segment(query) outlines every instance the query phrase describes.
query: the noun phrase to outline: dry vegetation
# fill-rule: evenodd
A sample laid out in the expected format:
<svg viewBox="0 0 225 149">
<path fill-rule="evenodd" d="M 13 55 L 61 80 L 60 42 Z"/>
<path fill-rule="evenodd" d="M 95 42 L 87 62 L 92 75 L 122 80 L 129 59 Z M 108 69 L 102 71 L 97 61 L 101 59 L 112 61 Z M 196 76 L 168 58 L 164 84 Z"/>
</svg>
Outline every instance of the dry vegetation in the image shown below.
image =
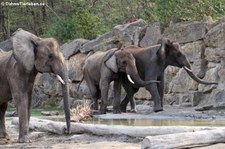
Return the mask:
<svg viewBox="0 0 225 149">
<path fill-rule="evenodd" d="M 77 107 L 70 110 L 71 116 L 71 121 L 75 122 L 79 122 L 88 120 L 90 118 L 91 114 L 91 105 L 89 101 L 88 100 L 84 101 L 81 105 L 80 103 Z"/>
</svg>

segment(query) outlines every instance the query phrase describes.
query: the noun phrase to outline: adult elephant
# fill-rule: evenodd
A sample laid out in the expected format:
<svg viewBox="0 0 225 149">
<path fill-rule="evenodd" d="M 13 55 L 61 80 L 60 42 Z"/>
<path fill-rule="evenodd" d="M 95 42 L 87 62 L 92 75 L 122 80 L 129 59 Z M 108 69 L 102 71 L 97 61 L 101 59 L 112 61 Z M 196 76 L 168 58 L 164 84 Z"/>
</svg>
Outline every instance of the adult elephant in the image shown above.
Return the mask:
<svg viewBox="0 0 225 149">
<path fill-rule="evenodd" d="M 2 50 L 0 50 L 0 100 L 0 138 L 9 138 L 5 128 L 5 114 L 7 107 L 8 102 L 12 99 L 14 100 L 16 105 L 19 118 L 19 133 L 18 142 L 30 142 L 28 135 L 29 131 L 29 121 L 31 113 L 32 91 L 34 83 L 35 78 L 38 72 L 42 73 L 47 72 L 56 74 L 62 85 L 63 98 L 64 104 L 64 108 L 68 134 L 70 131 L 70 114 L 68 100 L 68 88 L 67 84 L 68 80 L 68 75 L 63 55 L 57 42 L 55 39 L 51 38 L 42 39 L 22 29 L 18 29 L 12 36 L 11 39 L 13 46 L 13 51 L 5 52 Z"/>
<path fill-rule="evenodd" d="M 138 84 L 141 86 L 143 86 L 150 83 L 155 83 L 158 81 L 143 81 L 138 74 L 136 66 L 134 57 L 133 56 L 130 52 L 121 50 L 116 48 L 109 50 L 105 52 L 97 52 L 90 56 L 86 59 L 84 64 L 83 71 L 85 81 L 86 81 L 92 96 L 94 102 L 93 105 L 93 109 L 98 110 L 98 104 L 97 100 L 101 97 L 100 115 L 101 114 L 105 114 L 106 112 L 109 86 L 111 81 L 114 81 L 114 100 L 113 113 L 121 113 L 120 110 L 120 106 L 121 84 L 122 80 L 121 75 L 121 73 L 124 72 L 128 74 L 128 78 L 132 84 Z"/>
<path fill-rule="evenodd" d="M 158 84 L 150 84 L 144 87 L 151 93 L 154 103 L 154 109 L 152 109 L 156 112 L 164 110 L 163 109 L 163 101 L 162 103 L 164 92 L 164 71 L 169 65 L 174 66 L 181 68 L 184 68 L 191 78 L 199 83 L 209 85 L 214 84 L 218 84 L 214 82 L 206 82 L 202 80 L 197 77 L 192 73 L 190 64 L 187 59 L 185 55 L 180 51 L 180 45 L 176 42 L 174 42 L 166 38 L 162 38 L 161 41 L 161 45 L 157 45 L 150 47 L 145 48 L 141 48 L 136 46 L 129 46 L 124 49 L 125 50 L 131 52 L 135 58 L 138 71 L 138 72 L 140 76 L 143 80 L 157 80 L 161 82 Z M 140 86 L 135 85 L 135 86 L 128 81 L 126 76 L 123 76 L 123 81 L 122 83 L 125 90 L 127 94 L 123 100 L 120 105 L 121 109 L 121 111 L 125 112 L 126 110 L 127 105 L 130 100 L 131 107 L 131 111 L 135 113 L 135 104 L 133 99 L 133 95 L 137 92 L 140 87 Z"/>
</svg>

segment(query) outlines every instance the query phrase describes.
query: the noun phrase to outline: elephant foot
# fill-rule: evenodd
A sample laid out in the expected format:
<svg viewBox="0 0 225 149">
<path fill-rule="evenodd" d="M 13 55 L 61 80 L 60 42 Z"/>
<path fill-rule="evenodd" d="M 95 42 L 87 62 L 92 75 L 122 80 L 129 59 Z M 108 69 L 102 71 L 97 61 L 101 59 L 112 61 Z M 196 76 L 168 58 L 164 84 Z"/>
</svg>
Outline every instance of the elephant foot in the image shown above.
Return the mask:
<svg viewBox="0 0 225 149">
<path fill-rule="evenodd" d="M 106 108 L 100 108 L 100 109 L 99 113 L 102 114 L 106 114 Z"/>
<path fill-rule="evenodd" d="M 161 107 L 157 107 L 159 108 L 154 108 L 153 110 L 154 112 L 158 112 L 163 111 L 163 108 Z"/>
<path fill-rule="evenodd" d="M 128 110 L 129 113 L 137 113 L 135 109 L 130 109 L 132 110 Z"/>
<path fill-rule="evenodd" d="M 100 110 L 99 114 L 106 114 L 106 111 L 102 110 Z"/>
<path fill-rule="evenodd" d="M 122 112 L 126 112 L 126 106 L 120 106 L 121 113 Z"/>
<path fill-rule="evenodd" d="M 2 132 L 1 134 L 0 132 L 0 139 L 4 138 L 5 139 L 9 140 L 9 137 L 7 133 L 6 132 Z"/>
<path fill-rule="evenodd" d="M 117 108 L 113 109 L 113 114 L 121 114 L 121 112 L 120 108 Z"/>
<path fill-rule="evenodd" d="M 21 143 L 30 143 L 31 141 L 28 136 L 27 134 L 26 136 L 20 137 L 18 138 L 18 142 Z"/>
</svg>

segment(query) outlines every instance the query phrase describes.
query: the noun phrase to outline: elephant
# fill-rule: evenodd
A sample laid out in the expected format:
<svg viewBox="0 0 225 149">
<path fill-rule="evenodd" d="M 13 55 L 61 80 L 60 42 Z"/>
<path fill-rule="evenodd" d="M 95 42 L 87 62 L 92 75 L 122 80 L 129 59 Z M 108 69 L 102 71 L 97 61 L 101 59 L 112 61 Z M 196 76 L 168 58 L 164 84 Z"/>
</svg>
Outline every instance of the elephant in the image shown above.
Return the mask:
<svg viewBox="0 0 225 149">
<path fill-rule="evenodd" d="M 154 104 L 153 111 L 158 112 L 163 110 L 163 102 L 162 102 L 164 94 L 164 70 L 169 66 L 175 66 L 180 68 L 184 68 L 188 74 L 191 78 L 199 83 L 209 85 L 215 84 L 219 84 L 215 82 L 207 82 L 202 80 L 193 74 L 190 64 L 185 55 L 180 51 L 180 44 L 167 38 L 160 39 L 160 44 L 145 48 L 140 47 L 131 45 L 124 48 L 124 50 L 132 53 L 136 61 L 136 65 L 141 79 L 146 80 L 157 80 L 161 82 L 157 84 L 149 84 L 145 86 L 146 90 L 151 93 Z M 124 74 L 122 77 L 122 84 L 127 94 L 126 95 L 120 104 L 121 111 L 126 112 L 127 105 L 130 100 L 131 110 L 133 112 L 135 112 L 135 104 L 133 98 L 134 94 L 139 90 L 140 86 L 134 85 L 130 83 Z"/>
<path fill-rule="evenodd" d="M 0 111 L 0 138 L 5 138 L 9 139 L 5 126 L 5 114 L 9 101 L 13 100 L 17 109 L 19 120 L 19 131 L 18 142 L 22 143 L 31 141 L 29 138 L 29 122 L 32 108 L 31 104 L 32 100 L 32 92 L 34 84 L 35 78 L 38 72 L 41 73 L 54 73 L 61 83 L 62 87 L 62 92 L 64 105 L 64 109 L 66 121 L 66 127 L 67 125 L 66 133 L 70 133 L 70 115 L 68 97 L 69 96 L 68 89 L 68 72 L 66 67 L 64 58 L 58 43 L 54 38 L 40 38 L 33 34 L 20 28 L 15 32 L 14 32 L 10 38 L 13 48 L 11 51 L 7 52 L 0 50 Z"/>
<path fill-rule="evenodd" d="M 141 86 L 145 86 L 146 84 L 153 83 L 157 83 L 158 81 L 151 80 L 149 81 L 145 81 L 141 80 L 139 75 L 138 74 L 137 69 L 135 64 L 135 60 L 133 56 L 130 52 L 126 51 L 116 48 L 103 52 L 101 51 L 95 53 L 87 58 L 84 63 L 83 70 L 84 79 L 86 82 L 92 96 L 93 102 L 92 108 L 95 110 L 98 110 L 98 104 L 97 100 L 101 97 L 100 114 L 104 114 L 106 113 L 108 94 L 109 86 L 111 81 L 114 81 L 114 100 L 113 113 L 121 113 L 120 108 L 121 83 L 122 82 L 121 73 L 125 73 L 128 74 L 128 77 L 130 81 L 134 84 L 138 84 Z"/>
</svg>

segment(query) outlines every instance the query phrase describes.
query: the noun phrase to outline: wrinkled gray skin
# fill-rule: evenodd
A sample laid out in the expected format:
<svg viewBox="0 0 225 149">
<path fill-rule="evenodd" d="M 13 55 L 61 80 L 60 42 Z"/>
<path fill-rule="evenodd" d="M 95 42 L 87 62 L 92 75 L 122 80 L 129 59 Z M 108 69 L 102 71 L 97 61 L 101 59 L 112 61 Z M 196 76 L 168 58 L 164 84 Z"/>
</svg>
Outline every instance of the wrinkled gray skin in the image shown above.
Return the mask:
<svg viewBox="0 0 225 149">
<path fill-rule="evenodd" d="M 135 64 L 135 60 L 131 53 L 130 53 L 126 51 L 115 49 L 111 49 L 106 52 L 97 52 L 87 58 L 84 65 L 83 69 L 84 77 L 85 81 L 86 81 L 92 96 L 94 102 L 92 106 L 93 109 L 98 110 L 98 104 L 97 100 L 101 97 L 100 115 L 101 114 L 105 114 L 106 112 L 109 86 L 111 81 L 114 81 L 114 100 L 113 113 L 121 113 L 120 108 L 121 83 L 121 73 L 123 72 L 130 75 L 134 82 L 140 85 L 141 86 L 143 86 L 150 83 L 154 83 L 157 81 L 145 81 L 141 80 L 139 75 L 138 74 L 137 69 Z"/>
<path fill-rule="evenodd" d="M 173 42 L 168 39 L 164 38 L 162 38 L 160 42 L 162 43 L 159 45 L 154 46 L 146 48 L 142 48 L 135 46 L 129 46 L 124 49 L 125 50 L 131 52 L 135 58 L 138 71 L 139 74 L 142 80 L 157 80 L 161 82 L 158 84 L 155 83 L 147 85 L 145 87 L 150 93 L 152 96 L 154 103 L 154 109 L 152 109 L 156 112 L 164 110 L 163 109 L 163 101 L 162 103 L 164 92 L 164 71 L 169 65 L 174 66 L 181 68 L 184 68 L 191 78 L 199 83 L 209 85 L 216 84 L 218 83 L 212 82 L 206 82 L 200 79 L 192 73 L 190 64 L 187 59 L 185 55 L 181 52 L 179 48 L 180 48 L 179 44 L 177 42 Z M 135 85 L 135 86 L 131 84 L 128 80 L 126 76 L 123 76 L 123 80 L 122 84 L 127 94 L 123 100 L 120 105 L 121 109 L 121 111 L 126 112 L 126 107 L 130 100 L 131 107 L 131 111 L 135 113 L 135 104 L 133 99 L 133 95 L 138 91 L 140 86 Z"/>
<path fill-rule="evenodd" d="M 60 76 L 62 80 L 62 86 L 64 105 L 67 127 L 67 132 L 70 133 L 70 114 L 68 102 L 68 90 L 67 83 L 68 77 L 67 70 L 65 66 L 64 59 L 58 44 L 56 40 L 52 38 L 41 39 L 30 33 L 21 29 L 18 29 L 11 38 L 13 45 L 13 51 L 5 52 L 2 50 L 0 50 L 0 111 L 0 138 L 10 138 L 6 132 L 5 123 L 5 114 L 7 107 L 8 102 L 13 99 L 17 108 L 19 119 L 19 135 L 18 142 L 30 142 L 28 135 L 29 131 L 29 121 L 31 112 L 32 92 L 33 87 L 35 78 L 38 72 L 46 72 L 53 73 Z"/>
</svg>

